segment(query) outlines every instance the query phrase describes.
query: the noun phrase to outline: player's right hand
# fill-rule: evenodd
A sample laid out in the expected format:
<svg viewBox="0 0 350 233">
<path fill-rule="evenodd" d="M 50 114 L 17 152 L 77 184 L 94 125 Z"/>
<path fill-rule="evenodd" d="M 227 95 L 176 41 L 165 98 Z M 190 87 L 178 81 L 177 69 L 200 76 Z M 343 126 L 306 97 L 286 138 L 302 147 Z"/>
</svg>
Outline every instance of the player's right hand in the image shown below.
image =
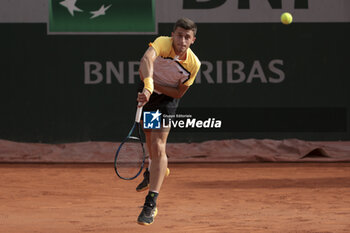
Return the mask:
<svg viewBox="0 0 350 233">
<path fill-rule="evenodd" d="M 147 89 L 143 89 L 142 93 L 139 92 L 138 94 L 137 101 L 139 102 L 139 106 L 143 106 L 148 102 L 151 95 L 151 94 Z"/>
</svg>

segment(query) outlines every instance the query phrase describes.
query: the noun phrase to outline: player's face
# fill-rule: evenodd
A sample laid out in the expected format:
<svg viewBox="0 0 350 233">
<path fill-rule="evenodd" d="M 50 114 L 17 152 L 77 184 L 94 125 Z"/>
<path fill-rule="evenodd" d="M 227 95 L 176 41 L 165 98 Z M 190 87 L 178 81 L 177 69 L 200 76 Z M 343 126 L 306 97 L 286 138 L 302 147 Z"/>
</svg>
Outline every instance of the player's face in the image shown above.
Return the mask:
<svg viewBox="0 0 350 233">
<path fill-rule="evenodd" d="M 172 34 L 173 40 L 173 44 L 175 51 L 177 55 L 185 52 L 189 48 L 191 44 L 193 44 L 196 38 L 195 39 L 194 32 L 191 30 L 187 30 L 183 28 L 179 27 L 177 27 L 175 31 Z"/>
</svg>

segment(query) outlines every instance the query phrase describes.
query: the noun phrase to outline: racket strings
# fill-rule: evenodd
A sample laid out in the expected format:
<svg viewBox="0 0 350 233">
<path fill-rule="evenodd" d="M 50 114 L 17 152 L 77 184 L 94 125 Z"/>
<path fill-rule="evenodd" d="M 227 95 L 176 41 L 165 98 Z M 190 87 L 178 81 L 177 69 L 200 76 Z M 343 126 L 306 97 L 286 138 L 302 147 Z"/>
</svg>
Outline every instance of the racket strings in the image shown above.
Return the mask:
<svg viewBox="0 0 350 233">
<path fill-rule="evenodd" d="M 143 146 L 143 145 L 139 138 L 134 136 L 130 136 L 121 146 L 119 149 L 116 162 L 116 167 L 118 175 L 122 178 L 127 179 L 131 179 L 138 175 L 142 167 L 144 160 L 144 156 L 145 152 Z"/>
</svg>

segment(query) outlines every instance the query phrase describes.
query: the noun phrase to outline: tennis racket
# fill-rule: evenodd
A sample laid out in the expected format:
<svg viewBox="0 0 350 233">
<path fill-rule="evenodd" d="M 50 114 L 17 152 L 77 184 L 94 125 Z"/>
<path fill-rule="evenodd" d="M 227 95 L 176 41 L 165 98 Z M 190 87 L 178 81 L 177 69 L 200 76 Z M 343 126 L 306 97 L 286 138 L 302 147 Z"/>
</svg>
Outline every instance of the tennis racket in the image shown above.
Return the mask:
<svg viewBox="0 0 350 233">
<path fill-rule="evenodd" d="M 142 112 L 142 107 L 138 106 L 136 112 L 135 121 L 130 131 L 124 141 L 121 143 L 116 152 L 114 163 L 114 168 L 116 173 L 121 179 L 128 180 L 132 180 L 136 178 L 141 172 L 144 166 L 146 153 L 145 152 L 141 131 L 140 119 Z"/>
</svg>

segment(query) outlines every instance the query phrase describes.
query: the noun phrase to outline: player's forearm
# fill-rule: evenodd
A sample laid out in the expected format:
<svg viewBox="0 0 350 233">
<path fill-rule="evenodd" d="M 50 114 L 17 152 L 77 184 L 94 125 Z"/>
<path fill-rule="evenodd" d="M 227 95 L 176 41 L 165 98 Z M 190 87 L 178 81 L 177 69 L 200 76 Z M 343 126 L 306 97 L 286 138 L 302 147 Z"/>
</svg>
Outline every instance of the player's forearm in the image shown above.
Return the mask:
<svg viewBox="0 0 350 233">
<path fill-rule="evenodd" d="M 143 78 L 150 77 L 154 76 L 153 75 L 153 63 L 152 59 L 146 56 L 144 56 L 141 60 L 140 66 L 139 70 Z"/>
<path fill-rule="evenodd" d="M 183 96 L 187 89 L 185 90 L 178 87 L 173 87 L 163 86 L 155 83 L 154 86 L 154 88 L 164 94 L 173 98 L 179 99 L 180 98 Z"/>
</svg>

